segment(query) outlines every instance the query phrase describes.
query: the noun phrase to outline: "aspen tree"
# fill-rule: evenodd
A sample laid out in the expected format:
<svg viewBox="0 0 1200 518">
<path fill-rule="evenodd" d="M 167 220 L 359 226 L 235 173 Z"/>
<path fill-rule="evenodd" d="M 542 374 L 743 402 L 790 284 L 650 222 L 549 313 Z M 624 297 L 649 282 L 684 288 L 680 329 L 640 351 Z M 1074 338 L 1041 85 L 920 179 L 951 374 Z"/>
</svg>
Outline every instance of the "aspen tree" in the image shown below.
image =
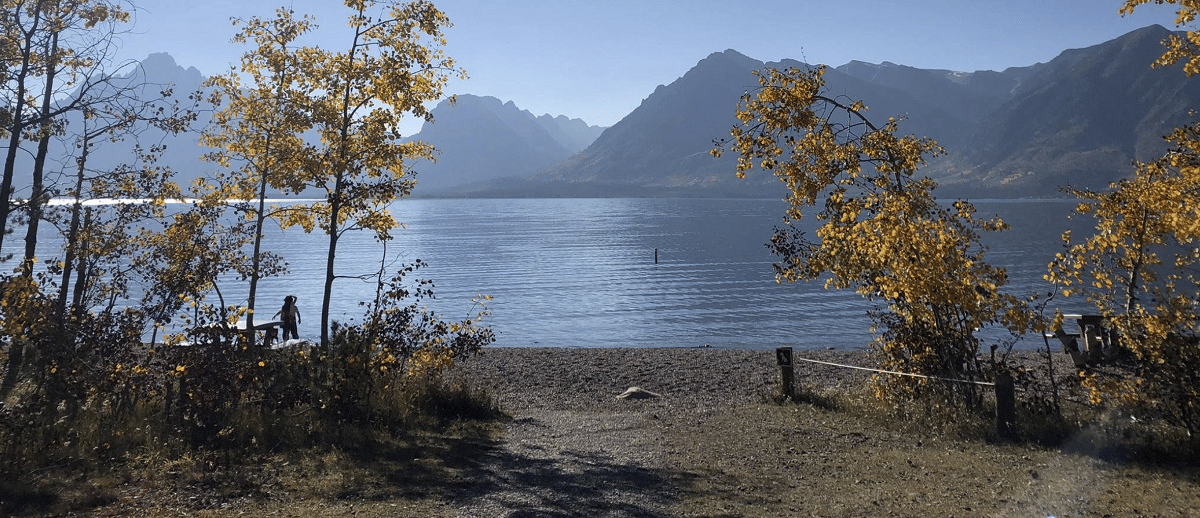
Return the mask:
<svg viewBox="0 0 1200 518">
<path fill-rule="evenodd" d="M 18 333 L 7 344 L 4 376 L 0 381 L 0 398 L 4 398 L 15 387 L 24 363 L 26 351 L 39 334 L 50 335 L 55 329 L 45 327 L 51 319 L 42 317 L 42 295 L 33 278 L 40 223 L 52 192 L 45 175 L 50 140 L 63 132 L 63 115 L 82 109 L 89 92 L 104 85 L 108 78 L 100 72 L 111 57 L 111 43 L 120 26 L 129 21 L 129 14 L 119 2 L 103 0 L 4 0 L 0 6 L 0 72 L 3 76 L 0 88 L 0 135 L 7 140 L 3 166 L 0 176 L 0 247 L 12 232 L 11 222 L 16 221 L 25 225 L 25 250 L 20 263 L 21 280 L 0 280 L 0 291 L 5 292 L 3 314 L 6 330 Z M 16 172 L 22 152 L 33 156 L 29 185 L 16 185 Z M 24 201 L 16 197 L 17 188 L 27 188 Z M 25 303 L 11 298 L 23 293 L 30 298 Z M 25 147 L 31 142 L 37 145 L 32 151 Z"/>
<path fill-rule="evenodd" d="M 1200 431 L 1200 277 L 1196 272 L 1200 265 L 1200 122 L 1193 122 L 1165 136 L 1170 150 L 1157 160 L 1136 163 L 1132 177 L 1113 183 L 1105 193 L 1067 187 L 1063 189 L 1081 200 L 1075 212 L 1095 220 L 1094 233 L 1079 239 L 1068 231 L 1062 235 L 1064 250 L 1050 262 L 1045 279 L 1064 287 L 1064 294 L 1085 296 L 1108 321 L 1116 332 L 1119 348 L 1131 357 L 1134 376 L 1104 376 L 1096 372 L 1080 372 L 1094 403 L 1124 402 L 1149 411 L 1184 429 L 1193 437 Z M 1182 36 L 1173 33 L 1163 42 L 1165 51 L 1151 66 L 1164 67 L 1182 64 L 1182 72 L 1189 76 L 1200 72 L 1200 32 L 1189 30 Z M 1131 14 L 1139 5 L 1169 3 L 1178 5 L 1176 24 L 1181 27 L 1191 24 L 1200 12 L 1200 5 L 1190 1 L 1127 0 L 1119 13 Z"/>
<path fill-rule="evenodd" d="M 276 206 L 268 207 L 266 201 L 269 187 L 288 193 L 297 193 L 303 190 L 304 171 L 311 159 L 311 147 L 304 139 L 304 132 L 312 127 L 306 108 L 309 94 L 298 76 L 305 73 L 295 41 L 315 27 L 310 17 L 295 18 L 293 11 L 280 8 L 273 19 L 234 20 L 241 29 L 233 38 L 234 43 L 250 43 L 255 46 L 244 54 L 238 69 L 210 78 L 206 85 L 213 88 L 212 103 L 222 107 L 214 113 L 210 127 L 202 134 L 201 143 L 215 150 L 204 158 L 228 169 L 229 175 L 222 175 L 200 190 L 204 202 L 211 206 L 229 205 L 251 222 L 250 229 L 253 250 L 243 276 L 250 280 L 246 313 L 247 328 L 253 329 L 255 316 L 258 283 L 261 277 L 282 273 L 285 269 L 279 256 L 262 248 L 264 226 L 272 217 L 286 226 L 293 220 L 283 215 L 287 209 Z"/>
<path fill-rule="evenodd" d="M 361 230 L 373 232 L 378 240 L 387 241 L 398 224 L 386 206 L 410 193 L 416 182 L 410 171 L 412 161 L 434 159 L 432 146 L 421 141 L 401 141 L 400 122 L 405 115 L 432 120 L 425 103 L 440 99 L 451 74 L 464 75 L 442 49 L 446 42 L 442 31 L 450 25 L 448 18 L 428 0 L 408 3 L 345 0 L 351 12 L 349 19 L 350 35 L 345 48 L 338 52 L 313 48 L 302 50 L 301 61 L 308 90 L 314 92 L 308 104 L 314 127 L 320 138 L 307 182 L 323 195 L 323 202 L 309 207 L 312 220 L 298 223 L 318 226 L 328 237 L 327 257 L 321 320 L 322 344 L 329 344 L 329 315 L 339 240 L 346 232 Z"/>
<path fill-rule="evenodd" d="M 928 159 L 944 152 L 933 139 L 897 135 L 899 121 L 891 117 L 882 126 L 871 123 L 864 102 L 831 97 L 824 93 L 824 66 L 806 69 L 768 69 L 757 73 L 759 88 L 742 96 L 736 114 L 742 125 L 731 128 L 731 141 L 718 141 L 712 154 L 720 156 L 727 144 L 737 155 L 736 173 L 740 178 L 755 168 L 773 173 L 787 188 L 785 226 L 777 230 L 769 246 L 781 259 L 775 267 L 779 282 L 820 281 L 829 289 L 853 289 L 869 300 L 882 302 L 889 313 L 880 322 L 889 329 L 875 340 L 886 369 L 920 374 L 975 379 L 981 375 L 976 330 L 988 324 L 999 324 L 1019 333 L 1029 325 L 1029 315 L 1021 301 L 1000 291 L 1007 281 L 1005 270 L 986 263 L 979 233 L 1007 229 L 1002 220 L 980 218 L 972 205 L 962 200 L 946 206 L 933 196 L 934 182 L 915 173 Z M 879 385 L 880 395 L 918 391 L 926 382 L 892 378 Z M 806 216 L 817 221 L 814 241 L 793 225 Z M 950 388 L 951 393 L 964 389 L 970 406 L 978 403 L 978 395 L 969 384 Z"/>
</svg>

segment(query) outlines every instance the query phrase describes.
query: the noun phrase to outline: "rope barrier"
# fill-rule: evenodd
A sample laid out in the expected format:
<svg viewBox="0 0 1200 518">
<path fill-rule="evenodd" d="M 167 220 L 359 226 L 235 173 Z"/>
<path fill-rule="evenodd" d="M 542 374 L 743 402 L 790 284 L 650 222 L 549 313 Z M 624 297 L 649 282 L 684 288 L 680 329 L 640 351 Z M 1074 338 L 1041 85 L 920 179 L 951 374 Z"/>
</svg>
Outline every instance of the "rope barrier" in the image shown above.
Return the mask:
<svg viewBox="0 0 1200 518">
<path fill-rule="evenodd" d="M 959 380 L 921 375 L 917 374 L 883 370 L 857 366 L 840 364 L 829 362 L 797 357 L 793 357 L 796 360 L 832 366 L 895 375 L 926 378 L 944 381 L 964 383 L 972 383 L 984 386 L 995 386 L 995 384 L 990 382 L 983 382 Z M 1063 397 L 1059 400 L 1081 405 L 1090 406 L 1090 403 L 1083 401 L 1078 401 L 1067 397 Z M 1024 387 L 1017 386 L 1017 390 L 1022 391 L 1027 391 Z"/>
<path fill-rule="evenodd" d="M 847 368 L 879 373 L 930 379 L 949 382 L 974 384 L 982 386 L 996 386 L 991 382 L 971 381 L 946 378 L 909 373 L 876 369 L 858 366 L 840 364 L 818 360 L 796 357 L 795 360 L 838 367 Z"/>
</svg>

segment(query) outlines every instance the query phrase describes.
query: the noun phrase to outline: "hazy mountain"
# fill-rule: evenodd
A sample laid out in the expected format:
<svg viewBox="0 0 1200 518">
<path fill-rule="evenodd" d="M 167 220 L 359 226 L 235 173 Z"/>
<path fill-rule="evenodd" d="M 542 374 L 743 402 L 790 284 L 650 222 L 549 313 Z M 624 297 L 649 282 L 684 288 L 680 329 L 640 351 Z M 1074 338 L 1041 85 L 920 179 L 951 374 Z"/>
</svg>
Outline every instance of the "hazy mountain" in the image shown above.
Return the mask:
<svg viewBox="0 0 1200 518">
<path fill-rule="evenodd" d="M 431 111 L 436 122 L 424 124 L 419 132 L 411 137 L 433 144 L 439 153 L 436 163 L 416 163 L 418 187 L 417 195 L 436 194 L 458 185 L 505 177 L 525 177 L 544 171 L 550 166 L 586 148 L 605 129 L 567 116 L 534 116 L 529 112 L 495 98 L 459 94 L 455 103 L 442 102 Z"/>
<path fill-rule="evenodd" d="M 975 129 L 969 148 L 959 152 L 930 172 L 949 189 L 968 193 L 973 185 L 983 185 L 998 196 L 1051 195 L 1064 183 L 1102 189 L 1112 181 L 1130 175 L 1134 160 L 1153 160 L 1168 150 L 1163 138 L 1173 128 L 1191 121 L 1188 111 L 1200 108 L 1200 81 L 1188 79 L 1178 66 L 1167 69 L 1149 67 L 1164 50 L 1160 43 L 1170 32 L 1161 26 L 1151 26 L 1094 47 L 1065 51 L 1052 61 L 1038 67 L 1015 89 L 1013 97 L 988 115 Z"/>
<path fill-rule="evenodd" d="M 741 95 L 759 86 L 752 72 L 767 67 L 807 67 L 802 63 L 790 60 L 767 64 L 731 50 L 711 54 L 673 83 L 656 88 L 632 113 L 601 135 L 589 148 L 538 175 L 522 187 L 537 195 L 663 195 L 718 196 L 777 195 L 780 184 L 770 174 L 756 173 L 743 180 L 735 179 L 732 154 L 716 160 L 709 153 L 715 139 L 729 137 L 729 129 L 738 122 L 733 114 Z M 830 94 L 868 99 L 872 115 L 885 120 L 887 116 L 908 117 L 907 130 L 954 140 L 962 135 L 961 128 L 976 123 L 986 109 L 993 109 L 1003 102 L 1003 96 L 991 90 L 974 91 L 952 75 L 890 65 L 870 65 L 858 62 L 848 65 L 850 74 L 831 68 L 825 76 Z"/>
<path fill-rule="evenodd" d="M 961 132 L 959 128 L 976 126 L 998 107 L 1012 98 L 1015 90 L 1022 84 L 1031 68 L 1010 69 L 1003 72 L 980 71 L 969 73 L 940 70 L 919 69 L 887 62 L 876 64 L 853 61 L 836 68 L 836 71 L 871 85 L 875 91 L 865 85 L 855 85 L 850 91 L 861 96 L 870 108 L 872 116 L 880 111 L 880 100 L 884 102 L 887 115 L 900 115 L 908 118 L 903 124 L 907 133 L 928 133 L 946 147 L 953 148 L 968 142 L 969 135 Z M 841 79 L 832 74 L 829 80 L 832 89 Z M 899 95 L 904 96 L 889 103 L 886 99 Z M 871 97 L 862 94 L 871 94 L 878 97 Z"/>
<path fill-rule="evenodd" d="M 887 62 L 876 64 L 854 61 L 826 71 L 828 94 L 864 100 L 873 119 L 901 116 L 900 132 L 932 137 L 945 146 L 949 154 L 932 161 L 922 170 L 942 183 L 944 196 L 993 197 L 1058 196 L 1057 187 L 1067 184 L 1100 188 L 1131 173 L 1133 160 L 1150 160 L 1167 151 L 1162 136 L 1190 119 L 1189 110 L 1200 108 L 1200 81 L 1188 79 L 1178 68 L 1156 69 L 1149 65 L 1163 51 L 1160 43 L 1170 31 L 1154 25 L 1092 47 L 1064 51 L 1052 61 L 998 71 L 963 72 L 919 69 Z M 535 116 L 511 103 L 488 97 L 459 94 L 457 104 L 442 103 L 433 109 L 435 121 L 413 136 L 434 144 L 441 151 L 437 163 L 415 162 L 420 196 L 780 196 L 782 186 L 768 174 L 754 171 L 746 180 L 735 179 L 732 155 L 715 160 L 709 153 L 713 140 L 728 137 L 740 95 L 758 87 L 752 72 L 767 67 L 808 66 L 793 60 L 768 64 L 729 50 L 708 55 L 675 82 L 657 87 L 628 116 L 606 130 L 566 116 Z M 180 67 L 167 54 L 154 54 L 125 80 L 174 85 L 176 97 L 182 100 L 204 80 L 197 69 Z M 201 153 L 194 134 L 171 137 L 148 131 L 137 138 L 142 144 L 167 143 L 166 163 L 176 168 L 182 184 L 214 166 L 197 161 Z M 92 165 L 100 168 L 128 161 L 132 138 L 123 143 L 103 143 L 93 150 Z M 63 142 L 62 170 L 70 170 L 71 142 Z M 71 121 L 68 134 L 81 122 Z"/>
<path fill-rule="evenodd" d="M 573 153 L 581 151 L 589 146 L 606 128 L 601 126 L 589 125 L 581 119 L 568 117 L 564 115 L 560 115 L 553 117 L 548 114 L 543 114 L 536 119 L 550 134 L 558 142 Z"/>
<path fill-rule="evenodd" d="M 89 166 L 96 170 L 106 170 L 131 161 L 133 144 L 138 144 L 142 147 L 159 146 L 164 147 L 160 163 L 170 165 L 177 174 L 176 182 L 185 187 L 214 166 L 200 161 L 200 157 L 210 150 L 199 146 L 197 133 L 171 134 L 153 129 L 147 129 L 134 136 L 130 136 L 119 142 L 99 142 L 89 154 Z M 197 68 L 180 66 L 168 53 L 155 53 L 141 61 L 138 67 L 116 83 L 124 85 L 138 85 L 134 91 L 137 97 L 146 100 L 158 99 L 165 87 L 171 90 L 170 98 L 158 101 L 159 105 L 168 105 L 177 101 L 182 108 L 194 103 L 189 97 L 200 91 L 205 78 Z M 197 118 L 192 127 L 198 130 L 208 123 L 210 106 L 205 104 L 197 111 Z"/>
<path fill-rule="evenodd" d="M 438 163 L 418 162 L 412 164 L 418 175 L 418 196 L 464 183 L 510 176 L 530 176 L 586 148 L 604 129 L 573 118 L 545 115 L 538 117 L 516 107 L 512 102 L 504 103 L 495 98 L 460 95 L 455 106 L 444 102 L 433 109 L 437 124 L 426 123 L 415 137 L 432 143 L 441 151 Z M 154 129 L 144 129 L 136 135 L 128 135 L 115 142 L 104 139 L 95 140 L 88 157 L 88 168 L 94 171 L 105 171 L 133 161 L 133 146 L 161 146 L 165 149 L 159 164 L 170 166 L 176 173 L 176 181 L 183 186 L 216 170 L 217 166 L 200 160 L 209 150 L 198 145 L 198 132 L 171 135 Z M 140 99 L 157 99 L 165 88 L 173 89 L 172 99 L 184 104 L 192 103 L 188 96 L 200 90 L 205 78 L 197 68 L 179 66 L 169 54 L 150 54 L 136 66 L 111 80 L 114 87 L 134 87 L 132 93 Z M 66 135 L 55 145 L 56 163 L 47 174 L 47 181 L 65 188 L 74 172 L 75 136 L 84 126 L 78 115 L 68 116 Z M 197 131 L 207 125 L 212 107 L 205 104 L 193 126 Z M 19 196 L 27 193 L 30 179 L 19 174 L 15 181 Z M 24 164 L 18 168 L 23 174 L 30 168 Z"/>
<path fill-rule="evenodd" d="M 709 153 L 713 138 L 723 135 L 714 128 L 725 128 L 724 136 L 735 121 L 731 102 L 754 85 L 752 71 L 760 67 L 760 63 L 733 51 L 712 54 L 670 85 L 660 86 L 631 113 L 602 134 L 584 151 L 555 166 L 538 178 L 556 183 L 565 194 L 579 189 L 579 194 L 588 194 L 589 188 L 620 191 L 627 187 L 638 186 L 649 195 L 673 193 L 685 189 L 701 189 L 728 184 L 721 177 L 731 175 L 731 159 L 715 160 Z"/>
<path fill-rule="evenodd" d="M 891 63 L 873 64 L 856 61 L 826 71 L 828 93 L 866 101 L 872 118 L 903 117 L 900 133 L 933 137 L 946 147 L 948 154 L 931 162 L 924 171 L 942 182 L 945 194 L 978 197 L 1058 196 L 1057 186 L 1068 184 L 1101 187 L 1130 173 L 1133 159 L 1150 159 L 1167 151 L 1161 136 L 1188 119 L 1188 110 L 1200 107 L 1200 81 L 1190 80 L 1176 68 L 1165 70 L 1150 67 L 1169 31 L 1154 25 L 1092 47 L 1065 51 L 1051 62 L 997 71 L 961 72 L 919 69 Z M 735 180 L 731 157 L 715 160 L 707 153 L 714 139 L 728 136 L 739 95 L 757 86 L 751 72 L 766 67 L 807 66 L 794 60 L 767 64 L 730 50 L 710 55 L 673 83 L 656 88 L 632 113 L 602 134 L 590 147 L 527 181 L 488 187 L 494 195 L 778 195 L 780 187 L 766 173 L 755 172 L 746 180 Z"/>
<path fill-rule="evenodd" d="M 166 107 L 177 101 L 181 105 L 190 105 L 189 95 L 199 90 L 205 79 L 197 69 L 180 67 L 167 53 L 150 54 L 139 63 L 116 74 L 104 85 L 93 89 L 94 96 L 111 96 L 112 92 L 123 91 L 121 104 L 133 107 L 143 102 Z M 139 145 L 144 149 L 155 147 L 163 148 L 160 164 L 170 165 L 179 175 L 179 184 L 185 185 L 198 175 L 205 165 L 199 162 L 199 157 L 206 151 L 198 146 L 196 134 L 173 135 L 152 128 L 140 130 L 134 134 L 118 134 L 115 140 L 105 137 L 93 139 L 86 165 L 91 172 L 105 171 L 133 162 L 133 148 Z M 94 132 L 98 121 L 84 122 L 80 112 L 70 112 L 64 118 L 65 130 L 62 136 L 52 141 L 45 172 L 47 185 L 56 194 L 62 193 L 68 185 L 73 185 L 77 167 L 76 158 L 81 154 L 76 139 L 83 131 Z M 27 196 L 31 184 L 32 150 L 38 146 L 36 142 L 26 141 L 22 145 L 29 149 L 30 153 L 20 153 L 14 183 L 18 196 Z M 207 120 L 204 112 L 195 126 L 200 127 Z M 162 100 L 162 93 L 171 89 L 171 97 Z"/>
</svg>

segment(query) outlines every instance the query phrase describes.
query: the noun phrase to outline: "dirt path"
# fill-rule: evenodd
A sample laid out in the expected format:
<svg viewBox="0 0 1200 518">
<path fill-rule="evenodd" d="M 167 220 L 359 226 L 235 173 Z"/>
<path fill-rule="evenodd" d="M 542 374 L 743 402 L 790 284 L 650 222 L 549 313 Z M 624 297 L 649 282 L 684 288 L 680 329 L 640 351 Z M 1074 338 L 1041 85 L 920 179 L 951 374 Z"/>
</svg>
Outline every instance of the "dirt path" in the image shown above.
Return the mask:
<svg viewBox="0 0 1200 518">
<path fill-rule="evenodd" d="M 594 517 L 666 517 L 677 498 L 673 482 L 663 475 L 663 448 L 668 439 L 652 414 L 637 412 L 588 412 L 550 410 L 521 412 L 510 422 L 506 440 L 467 475 L 474 483 L 449 505 L 454 511 L 448 516 L 473 517 L 589 516 Z"/>
</svg>

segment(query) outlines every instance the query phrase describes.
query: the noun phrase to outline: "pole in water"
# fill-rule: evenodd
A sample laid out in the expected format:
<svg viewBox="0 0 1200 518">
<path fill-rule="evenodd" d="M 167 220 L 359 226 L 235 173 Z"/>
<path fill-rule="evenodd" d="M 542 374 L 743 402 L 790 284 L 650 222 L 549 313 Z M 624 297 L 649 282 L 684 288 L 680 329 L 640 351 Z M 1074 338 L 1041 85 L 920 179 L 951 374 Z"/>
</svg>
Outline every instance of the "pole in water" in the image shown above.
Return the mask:
<svg viewBox="0 0 1200 518">
<path fill-rule="evenodd" d="M 654 263 L 657 264 L 658 264 L 658 250 L 656 247 L 654 250 Z"/>
</svg>

